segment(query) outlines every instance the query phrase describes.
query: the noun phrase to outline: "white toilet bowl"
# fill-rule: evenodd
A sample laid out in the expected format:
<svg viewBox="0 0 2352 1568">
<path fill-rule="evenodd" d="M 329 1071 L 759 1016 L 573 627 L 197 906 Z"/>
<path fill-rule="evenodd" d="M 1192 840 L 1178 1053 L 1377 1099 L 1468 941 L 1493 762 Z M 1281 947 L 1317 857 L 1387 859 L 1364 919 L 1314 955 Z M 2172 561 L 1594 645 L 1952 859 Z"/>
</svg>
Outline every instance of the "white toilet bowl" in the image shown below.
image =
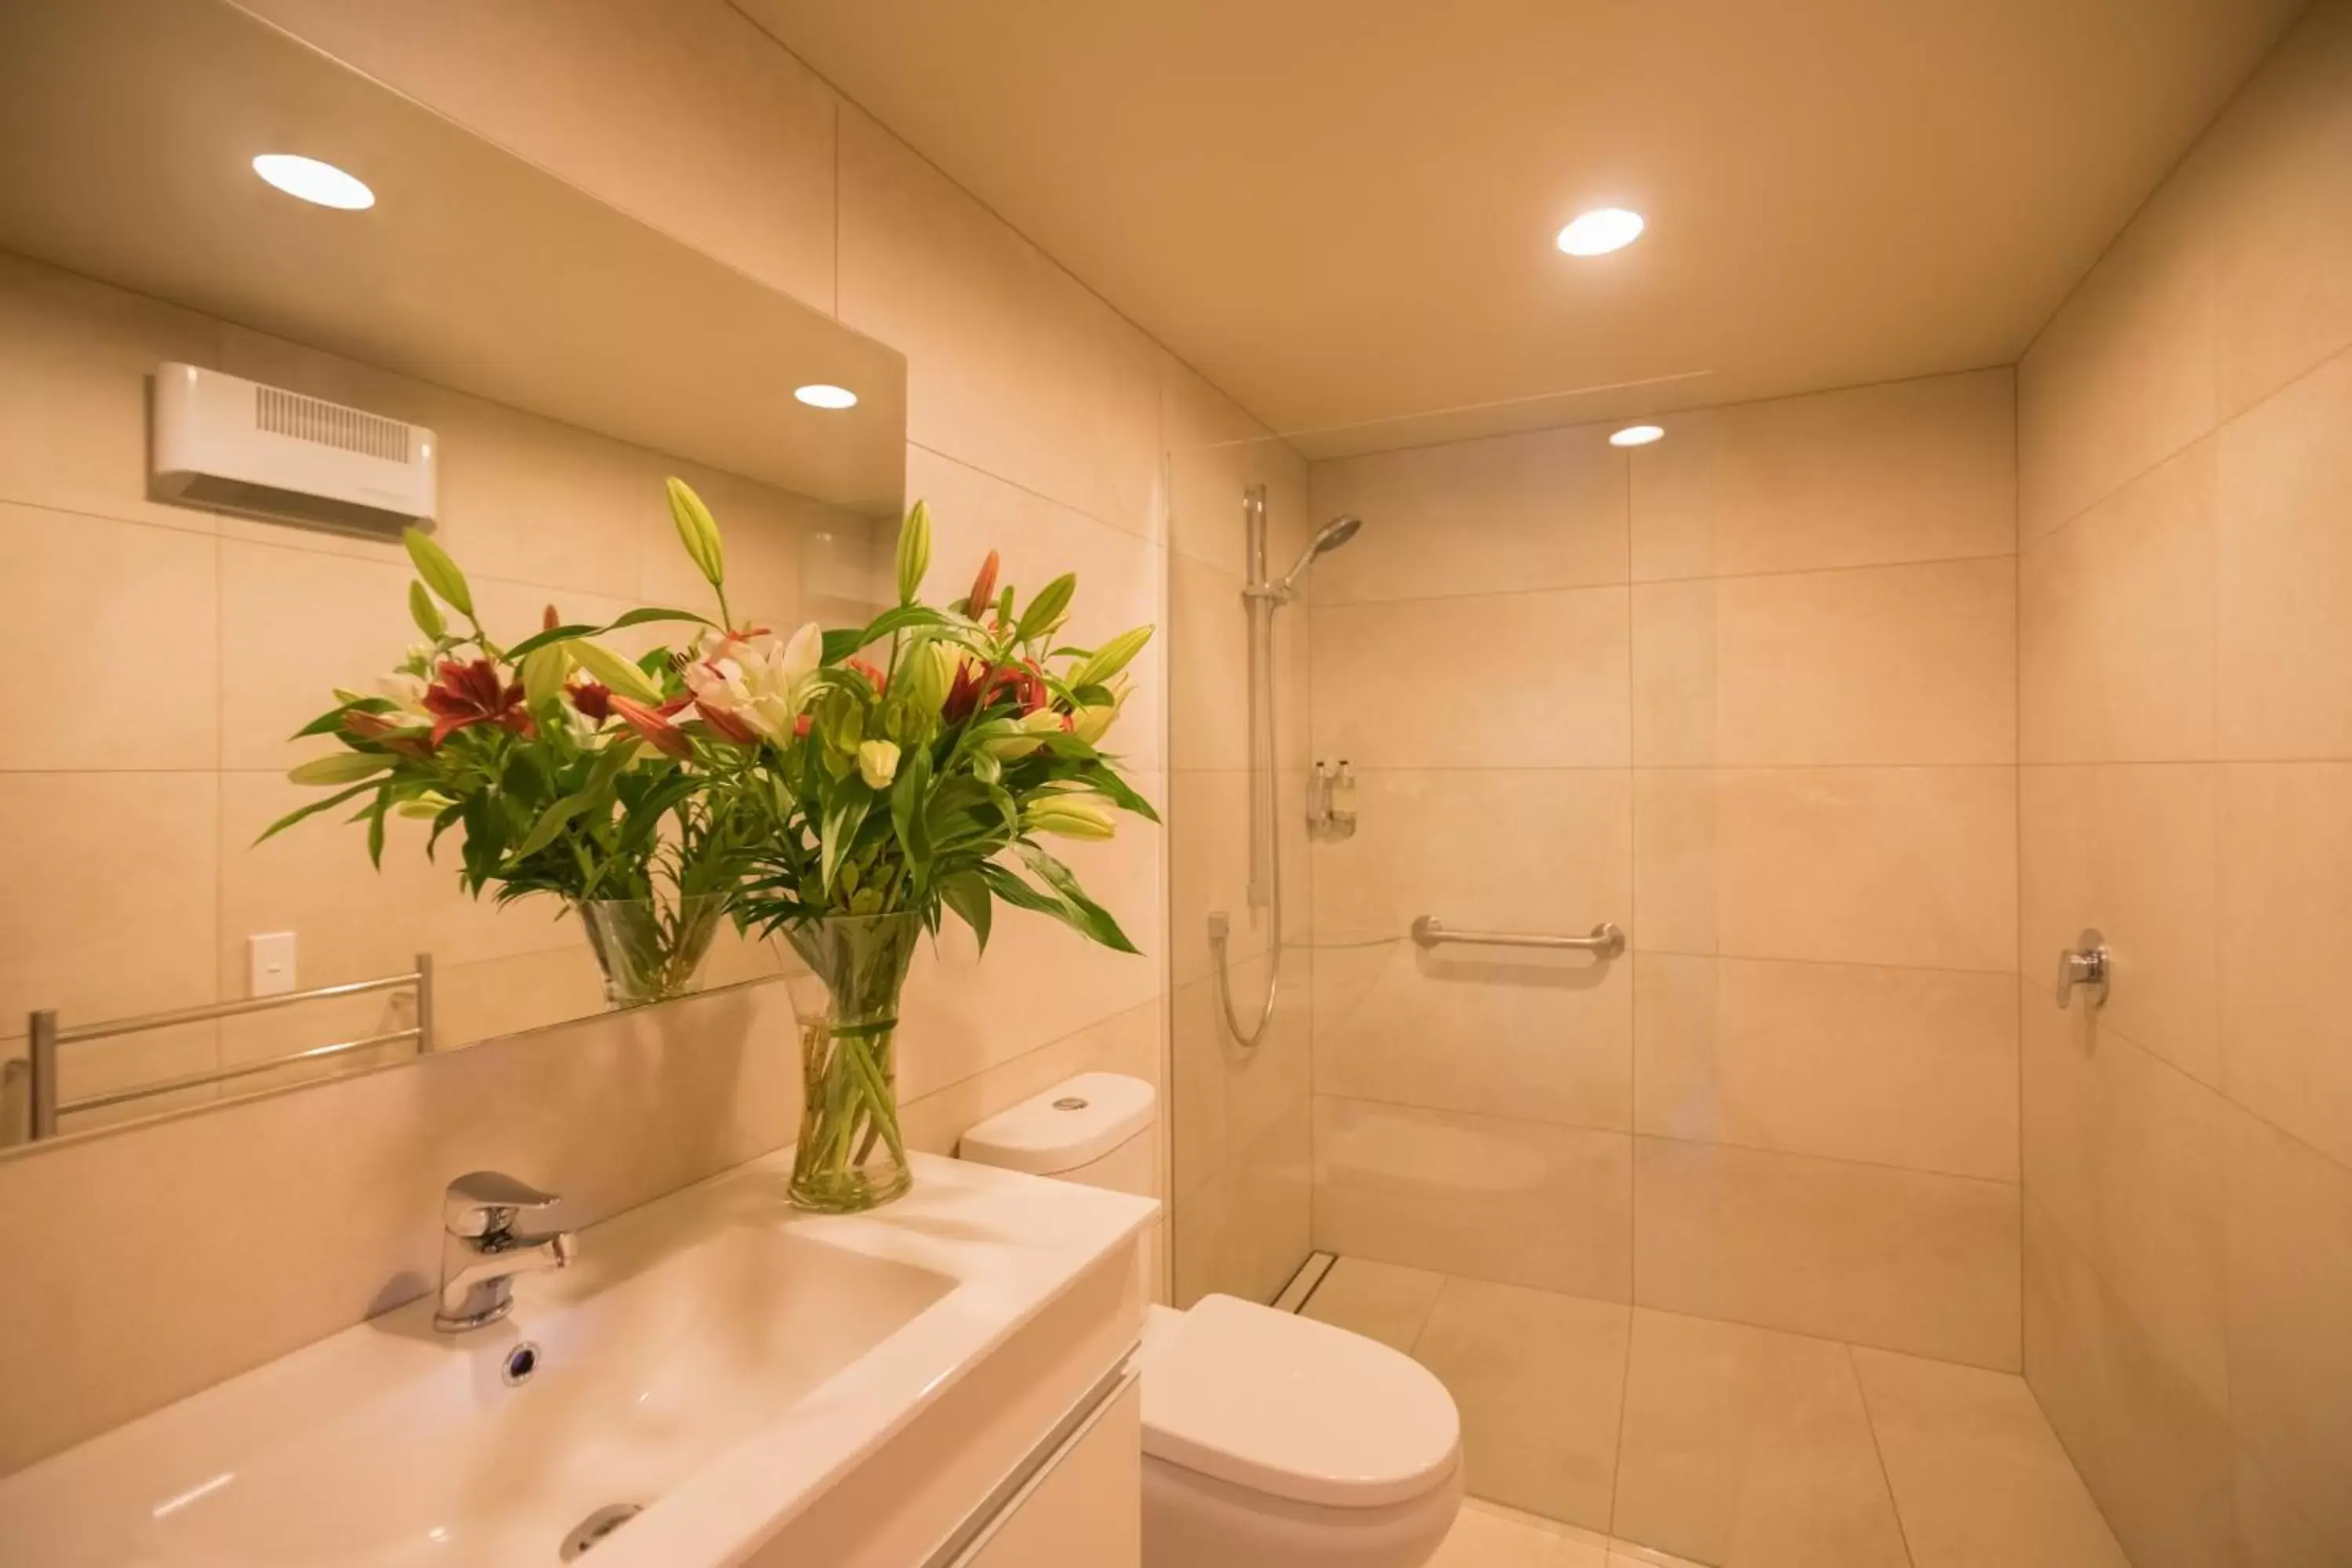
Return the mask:
<svg viewBox="0 0 2352 1568">
<path fill-rule="evenodd" d="M 1444 1542 L 1462 1502 L 1458 1413 L 1442 1383 L 1409 1357 L 1359 1334 L 1230 1297 L 1211 1294 L 1186 1311 L 1150 1308 L 1141 1355 L 1145 1568 L 1422 1568 Z M 961 1142 L 961 1157 L 1093 1184 L 1149 1191 L 1153 1091 L 1148 1082 L 1118 1075 L 1087 1074 L 1069 1080 L 970 1130 Z"/>
</svg>

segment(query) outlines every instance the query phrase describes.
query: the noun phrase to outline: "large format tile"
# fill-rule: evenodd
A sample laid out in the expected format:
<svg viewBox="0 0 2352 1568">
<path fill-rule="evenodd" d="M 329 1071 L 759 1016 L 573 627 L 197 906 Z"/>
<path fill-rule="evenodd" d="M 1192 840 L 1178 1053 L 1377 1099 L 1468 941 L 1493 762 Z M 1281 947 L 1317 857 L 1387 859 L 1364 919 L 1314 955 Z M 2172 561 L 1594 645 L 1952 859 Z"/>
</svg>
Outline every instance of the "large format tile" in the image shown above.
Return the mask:
<svg viewBox="0 0 2352 1568">
<path fill-rule="evenodd" d="M 2228 1203 L 2230 1415 L 2237 1434 L 2317 1531 L 2344 1558 L 2352 1559 L 2352 1323 L 2345 1306 L 2352 1298 L 2352 1171 L 2255 1119 L 2233 1110 L 2228 1113 Z"/>
<path fill-rule="evenodd" d="M 1315 1098 L 1315 1246 L 1332 1252 L 1611 1300 L 1627 1300 L 1631 1285 L 1631 1154 L 1625 1134 L 1386 1105 L 1319 1095 Z"/>
<path fill-rule="evenodd" d="M 2016 551 L 2012 375 L 2007 368 L 1867 386 L 1727 407 L 1675 417 L 1668 438 L 1633 457 L 1633 567 L 1636 581 L 2003 555 Z"/>
<path fill-rule="evenodd" d="M 1634 1310 L 1612 1534 L 1728 1568 L 1907 1568 L 1902 1533 L 1874 1445 L 1868 1414 L 1845 1346 L 1828 1342 L 1644 1309 Z"/>
<path fill-rule="evenodd" d="M 2017 578 L 2012 556 L 1989 560 L 1727 579 L 1717 585 L 1715 690 L 1706 697 L 1716 717 L 1715 761 L 1728 765 L 1801 765 L 1852 763 L 2007 763 L 2017 758 Z"/>
<path fill-rule="evenodd" d="M 1348 547 L 1318 563 L 1313 582 L 1316 603 L 1330 605 L 1616 584 L 1627 581 L 1627 458 L 1606 443 L 1607 426 L 1578 426 L 1343 458 L 1315 464 L 1310 470 L 1312 511 L 1318 521 L 1347 512 L 1363 517 L 1366 526 Z"/>
<path fill-rule="evenodd" d="M 1283 954 L 1276 1008 L 1254 1047 L 1242 1046 L 1224 1011 L 1213 976 L 1181 984 L 1170 1004 L 1171 1089 L 1162 1114 L 1171 1136 L 1174 1191 L 1180 1196 L 1228 1170 L 1231 1158 L 1293 1112 L 1304 1112 L 1311 1089 L 1309 955 L 1304 949 L 1289 949 Z M 1267 986 L 1267 962 L 1261 956 L 1234 962 L 1229 984 L 1232 1005 L 1244 1029 L 1258 1024 Z"/>
<path fill-rule="evenodd" d="M 2029 1194 L 2023 1205 L 2025 1378 L 2136 1568 L 2209 1568 L 2231 1562 L 2231 1462 L 2230 1436 L 2222 1418 L 2155 1347 L 2044 1209 Z"/>
<path fill-rule="evenodd" d="M 2213 428 L 2215 418 L 2215 208 L 2210 185 L 2195 181 L 2175 181 L 2159 187 L 2042 332 L 2017 368 L 2017 430 L 2020 534 L 2027 543 L 2053 531 Z"/>
<path fill-rule="evenodd" d="M 1135 534 L 1152 536 L 1160 472 L 1160 350 L 1083 285 L 866 114 L 845 104 L 840 110 L 837 214 L 840 318 L 896 347 L 908 357 L 908 432 L 910 442 L 966 462 Z"/>
<path fill-rule="evenodd" d="M 1454 1524 L 1429 1568 L 1612 1568 L 1623 1559 L 1612 1556 L 1606 1538 L 1474 1498 L 1466 1499 Z"/>
<path fill-rule="evenodd" d="M 1418 1338 L 1448 1280 L 1444 1275 L 1360 1258 L 1337 1258 L 1301 1310 L 1305 1317 L 1331 1324 L 1409 1352 Z"/>
<path fill-rule="evenodd" d="M 2208 437 L 2129 483 L 2067 523 L 2027 544 L 2020 564 L 2021 702 L 2023 759 L 2029 762 L 2184 761 L 2213 755 L 2215 715 L 2215 576 L 2219 551 L 2218 444 Z"/>
<path fill-rule="evenodd" d="M 1251 632 L 1242 574 L 1216 568 L 1186 554 L 1171 554 L 1166 563 L 1167 708 L 1169 752 L 1186 769 L 1242 770 L 1251 765 L 1253 724 Z M 1284 769 L 1305 769 L 1308 755 L 1307 609 L 1296 604 L 1274 616 L 1272 631 L 1276 753 Z"/>
<path fill-rule="evenodd" d="M 2216 343 L 2221 413 L 2234 415 L 2314 364 L 2352 343 L 2352 274 L 2342 263 L 2352 248 L 2352 189 L 2340 175 L 2352 160 L 2352 14 L 2339 5 L 2313 5 L 2192 155 L 2223 190 L 2224 219 L 2216 226 Z"/>
<path fill-rule="evenodd" d="M 2019 1363 L 2017 1188 L 2010 1184 L 1763 1152 L 1639 1137 L 1635 1141 L 1634 1289 L 1642 1305 L 1846 1340 L 2007 1371 Z"/>
<path fill-rule="evenodd" d="M 2006 1181 L 2018 1177 L 2016 991 L 2008 976 L 1646 953 L 1635 959 L 1636 1130 L 1684 1141 L 1714 1142 Z"/>
<path fill-rule="evenodd" d="M 0 902 L 0 1033 L 18 1036 L 29 1010 L 58 1009 L 68 1025 L 211 1003 L 216 998 L 213 956 L 219 835 L 216 775 L 207 773 L 0 773 L 0 818 L 23 826 L 9 840 L 10 895 Z"/>
<path fill-rule="evenodd" d="M 2075 946 L 2084 929 L 2097 928 L 2110 948 L 2113 974 L 2098 1019 L 2204 1083 L 2220 1083 L 2218 902 L 2215 769 L 2204 764 L 2027 767 L 2021 771 L 2020 795 L 2021 931 L 2020 973 L 2027 979 L 2027 1007 L 2046 1010 L 2058 952 Z"/>
<path fill-rule="evenodd" d="M 12 769 L 211 769 L 217 762 L 219 732 L 218 608 L 215 589 L 215 542 L 201 533 L 0 503 L 0 658 L 19 672 L 55 671 L 56 680 L 38 700 L 19 703 L 9 723 L 7 765 Z"/>
<path fill-rule="evenodd" d="M 1475 1495 L 1597 1531 L 1609 1528 L 1630 1310 L 1626 1306 L 1469 1279 L 1449 1278 L 1414 1345 L 1413 1355 L 1445 1382 L 1461 1413 L 1467 1484 Z"/>
<path fill-rule="evenodd" d="M 1215 958 L 1209 936 L 1211 917 L 1221 912 L 1227 918 L 1226 951 L 1236 960 L 1263 953 L 1273 937 L 1272 885 L 1260 889 L 1263 906 L 1252 906 L 1251 862 L 1255 784 L 1246 770 L 1179 770 L 1170 777 L 1170 799 L 1162 834 L 1168 847 L 1171 982 L 1180 986 L 1214 973 Z M 1276 808 L 1285 941 L 1303 945 L 1313 931 L 1307 836 L 1305 831 L 1307 777 L 1287 769 L 1280 775 Z"/>
<path fill-rule="evenodd" d="M 2346 352 L 2230 423 L 2219 437 L 2220 542 L 2217 683 L 2221 696 L 2218 742 L 2224 759 L 2352 758 L 2352 684 L 2342 674 L 2352 659 L 2352 533 L 2342 522 L 2352 503 L 2352 352 Z"/>
<path fill-rule="evenodd" d="M 2227 1408 L 2230 1395 L 2225 1323 L 2223 1102 L 2218 1093 L 2160 1061 L 2078 1007 L 2059 1014 L 2031 981 L 2023 985 L 2025 1185 L 2165 1355 L 2216 1409 Z"/>
<path fill-rule="evenodd" d="M 1255 1143 L 1231 1153 L 1224 1169 L 1202 1186 L 1175 1200 L 1171 1220 L 1173 1303 L 1183 1309 L 1213 1291 L 1270 1303 L 1308 1256 L 1315 1190 L 1308 1110 L 1303 1106 Z"/>
<path fill-rule="evenodd" d="M 1309 521 L 1308 467 L 1285 442 L 1203 378 L 1171 355 L 1161 365 L 1160 414 L 1167 468 L 1167 541 L 1171 551 L 1235 577 L 1247 571 L 1243 497 L 1253 484 L 1265 486 L 1270 569 L 1287 570 L 1318 520 Z"/>
<path fill-rule="evenodd" d="M 2220 896 L 2216 905 L 2221 977 L 2221 1085 L 2230 1097 L 2315 1145 L 2342 1163 L 2352 1164 L 2352 1051 L 2347 1051 L 2340 974 L 2352 938 L 2352 763 L 2231 764 L 2220 771 Z"/>
<path fill-rule="evenodd" d="M 1628 592 L 1624 587 L 1601 587 L 1315 608 L 1312 612 L 1312 724 L 1316 754 L 1350 760 L 1359 768 L 1521 767 L 1623 767 L 1630 760 Z M 1485 676 L 1465 680 L 1457 656 L 1473 653 Z"/>
<path fill-rule="evenodd" d="M 1855 768 L 1635 771 L 1636 942 L 1646 950 L 2008 973 L 2015 963 L 2016 773 L 2008 767 Z"/>
<path fill-rule="evenodd" d="M 1896 1506 L 1913 1568 L 2129 1568 L 2121 1549 L 2021 1377 L 1859 1347 L 1851 1352 Z"/>
</svg>

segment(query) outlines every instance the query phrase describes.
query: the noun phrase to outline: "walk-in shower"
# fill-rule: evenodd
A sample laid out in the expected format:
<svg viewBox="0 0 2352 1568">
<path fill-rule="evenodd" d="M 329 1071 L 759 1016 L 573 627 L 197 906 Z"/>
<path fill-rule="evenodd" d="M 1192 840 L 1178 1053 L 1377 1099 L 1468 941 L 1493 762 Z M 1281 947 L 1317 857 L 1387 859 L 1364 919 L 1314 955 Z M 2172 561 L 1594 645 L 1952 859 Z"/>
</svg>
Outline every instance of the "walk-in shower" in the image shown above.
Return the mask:
<svg viewBox="0 0 2352 1568">
<path fill-rule="evenodd" d="M 1274 627 L 1275 613 L 1290 603 L 1302 579 L 1318 558 L 1350 542 L 1362 525 L 1353 514 L 1335 517 L 1318 530 L 1286 574 L 1277 581 L 1269 578 L 1265 487 L 1255 484 L 1244 492 L 1243 503 L 1248 581 L 1243 591 L 1248 613 L 1250 728 L 1248 747 L 1250 857 L 1247 899 L 1250 909 L 1265 910 L 1269 927 L 1265 989 L 1255 1023 L 1245 1026 L 1233 1003 L 1227 949 L 1232 921 L 1224 910 L 1209 916 L 1209 936 L 1214 958 L 1219 999 L 1229 1028 L 1242 1047 L 1255 1047 L 1275 1016 L 1279 992 L 1282 925 Z"/>
</svg>

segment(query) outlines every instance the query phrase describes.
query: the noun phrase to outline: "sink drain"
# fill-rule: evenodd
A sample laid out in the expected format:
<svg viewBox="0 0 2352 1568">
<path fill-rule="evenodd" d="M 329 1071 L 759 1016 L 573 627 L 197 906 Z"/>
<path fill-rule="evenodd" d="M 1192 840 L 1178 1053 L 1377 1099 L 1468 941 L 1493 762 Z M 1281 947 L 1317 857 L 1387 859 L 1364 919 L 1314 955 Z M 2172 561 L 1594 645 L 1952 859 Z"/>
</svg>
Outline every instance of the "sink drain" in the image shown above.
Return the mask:
<svg viewBox="0 0 2352 1568">
<path fill-rule="evenodd" d="M 622 1503 L 597 1509 L 569 1533 L 560 1548 L 559 1560 L 570 1563 L 587 1552 L 643 1510 L 643 1505 Z"/>
</svg>

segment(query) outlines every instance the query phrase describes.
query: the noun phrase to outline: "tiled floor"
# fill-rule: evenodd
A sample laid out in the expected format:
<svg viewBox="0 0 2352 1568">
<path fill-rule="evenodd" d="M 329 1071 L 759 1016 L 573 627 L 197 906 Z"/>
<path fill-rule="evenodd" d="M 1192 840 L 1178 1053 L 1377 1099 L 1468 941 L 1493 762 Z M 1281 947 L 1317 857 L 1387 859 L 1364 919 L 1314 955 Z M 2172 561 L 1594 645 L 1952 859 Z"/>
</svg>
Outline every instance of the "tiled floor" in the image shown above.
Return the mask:
<svg viewBox="0 0 2352 1568">
<path fill-rule="evenodd" d="M 1409 1352 L 1445 1380 L 1462 1411 L 1470 1489 L 1475 1498 L 1436 1562 L 1439 1568 L 2126 1568 L 2126 1560 L 2020 1377 L 1824 1340 L 1342 1258 L 1305 1310 Z"/>
</svg>

